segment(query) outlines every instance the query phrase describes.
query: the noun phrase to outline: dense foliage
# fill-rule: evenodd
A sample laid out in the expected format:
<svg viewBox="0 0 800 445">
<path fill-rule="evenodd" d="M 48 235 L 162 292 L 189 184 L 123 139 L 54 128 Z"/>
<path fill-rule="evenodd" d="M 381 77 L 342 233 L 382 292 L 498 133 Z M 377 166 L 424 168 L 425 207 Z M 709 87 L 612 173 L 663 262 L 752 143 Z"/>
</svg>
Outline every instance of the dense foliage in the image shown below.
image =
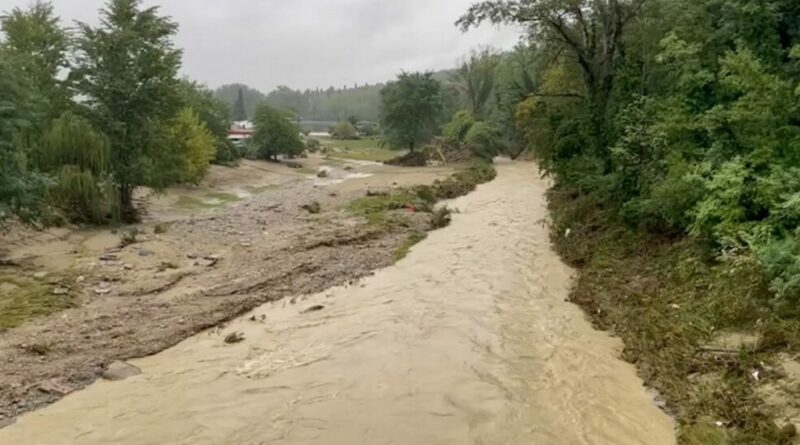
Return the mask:
<svg viewBox="0 0 800 445">
<path fill-rule="evenodd" d="M 0 56 L 0 222 L 12 216 L 18 216 L 28 221 L 34 218 L 40 205 L 41 182 L 38 177 L 27 169 L 26 149 L 26 141 L 31 134 L 31 129 L 40 116 L 37 104 L 38 97 L 34 88 L 21 71 L 4 58 Z"/>
<path fill-rule="evenodd" d="M 255 149 L 259 158 L 267 160 L 277 160 L 278 156 L 282 155 L 290 158 L 300 155 L 306 147 L 300 136 L 300 130 L 291 120 L 292 116 L 280 110 L 275 109 L 266 103 L 262 103 L 256 108 L 254 122 L 256 130 L 250 142 L 251 146 Z"/>
<path fill-rule="evenodd" d="M 358 132 L 355 126 L 351 122 L 345 121 L 340 121 L 332 128 L 331 135 L 334 139 L 351 140 L 359 138 Z"/>
<path fill-rule="evenodd" d="M 711 242 L 721 252 L 756 255 L 770 277 L 778 299 L 800 300 L 800 268 L 797 253 L 800 192 L 800 120 L 799 79 L 800 9 L 795 1 L 777 0 L 750 2 L 737 0 L 566 1 L 545 2 L 525 0 L 506 2 L 484 2 L 474 5 L 458 23 L 466 28 L 486 20 L 525 26 L 536 46 L 530 47 L 546 62 L 535 65 L 532 94 L 516 102 L 516 124 L 530 150 L 541 160 L 541 165 L 558 179 L 560 184 L 595 196 L 631 226 L 666 234 L 687 234 Z"/>
<path fill-rule="evenodd" d="M 401 73 L 396 81 L 388 83 L 381 91 L 382 103 L 380 121 L 384 136 L 384 141 L 390 146 L 396 148 L 407 148 L 413 152 L 417 146 L 431 138 L 438 131 L 443 109 L 443 101 L 442 88 L 440 82 L 433 78 L 432 73 Z"/>
<path fill-rule="evenodd" d="M 160 188 L 178 182 L 198 182 L 207 171 L 209 162 L 232 163 L 240 154 L 227 140 L 231 114 L 226 104 L 214 98 L 210 90 L 191 81 L 178 79 L 182 53 L 171 43 L 178 26 L 168 18 L 158 15 L 158 8 L 142 8 L 140 0 L 110 0 L 100 12 L 100 24 L 96 26 L 79 23 L 74 33 L 61 25 L 50 2 L 37 1 L 27 9 L 16 8 L 0 17 L 3 40 L 0 44 L 0 180 L 0 220 L 14 215 L 28 221 L 53 221 L 57 213 L 77 222 L 100 223 L 135 220 L 137 216 L 133 201 L 134 191 L 141 186 Z"/>
</svg>

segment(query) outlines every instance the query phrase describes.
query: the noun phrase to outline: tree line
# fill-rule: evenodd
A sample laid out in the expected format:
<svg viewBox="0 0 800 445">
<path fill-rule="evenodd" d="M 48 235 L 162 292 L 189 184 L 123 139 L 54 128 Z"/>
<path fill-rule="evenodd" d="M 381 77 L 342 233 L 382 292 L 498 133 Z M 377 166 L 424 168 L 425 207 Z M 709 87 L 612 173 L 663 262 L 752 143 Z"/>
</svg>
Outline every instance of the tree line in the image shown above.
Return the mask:
<svg viewBox="0 0 800 445">
<path fill-rule="evenodd" d="M 242 84 L 229 84 L 219 87 L 215 92 L 215 97 L 227 103 L 230 107 L 235 108 L 241 91 L 244 111 L 239 117 L 253 118 L 258 103 L 265 102 L 278 109 L 291 112 L 300 119 L 315 121 L 341 121 L 353 116 L 361 121 L 376 121 L 378 117 L 382 84 L 368 85 L 354 85 L 353 87 L 339 88 L 295 90 L 286 86 L 279 86 L 267 94 Z"/>
<path fill-rule="evenodd" d="M 239 156 L 227 140 L 231 110 L 203 85 L 178 77 L 183 52 L 172 44 L 178 25 L 169 18 L 159 15 L 158 7 L 144 8 L 139 0 L 109 0 L 100 12 L 99 26 L 79 22 L 73 27 L 64 27 L 50 2 L 37 1 L 26 9 L 16 8 L 0 16 L 2 36 L 0 43 L 0 221 L 14 216 L 28 222 L 51 222 L 64 218 L 76 222 L 102 223 L 137 220 L 134 193 L 141 187 L 159 189 L 179 182 L 198 182 L 206 173 L 211 162 L 232 162 Z"/>
<path fill-rule="evenodd" d="M 800 2 L 793 0 L 518 0 L 475 3 L 457 23 L 464 31 L 484 22 L 516 25 L 525 29 L 525 42 L 507 62 L 512 64 L 506 75 L 517 76 L 508 91 L 496 94 L 503 130 L 538 159 L 541 167 L 556 179 L 558 187 L 592 200 L 632 228 L 665 236 L 691 236 L 705 242 L 721 258 L 754 258 L 770 281 L 777 303 L 796 303 L 800 298 L 800 59 Z M 471 82 L 468 86 L 480 100 L 485 83 Z M 470 104 L 472 115 L 481 101 Z"/>
</svg>

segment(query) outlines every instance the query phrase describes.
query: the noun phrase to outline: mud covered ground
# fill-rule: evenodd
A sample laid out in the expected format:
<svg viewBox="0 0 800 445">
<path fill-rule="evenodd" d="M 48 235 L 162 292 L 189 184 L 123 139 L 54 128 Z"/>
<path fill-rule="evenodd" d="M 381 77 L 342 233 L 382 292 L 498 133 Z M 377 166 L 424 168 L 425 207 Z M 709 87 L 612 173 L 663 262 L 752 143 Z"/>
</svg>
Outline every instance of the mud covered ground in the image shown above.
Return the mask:
<svg viewBox="0 0 800 445">
<path fill-rule="evenodd" d="M 409 215 L 410 225 L 389 230 L 369 224 L 346 210 L 346 204 L 368 192 L 426 183 L 449 176 L 453 170 L 447 167 L 408 169 L 389 167 L 365 161 L 328 160 L 316 157 L 301 161 L 302 167 L 248 161 L 235 170 L 216 166 L 201 187 L 172 189 L 162 194 L 142 193 L 139 200 L 144 212 L 144 224 L 134 227 L 81 230 L 72 227 L 38 232 L 20 228 L 0 235 L 0 291 L 0 308 L 18 317 L 8 320 L 0 339 L 0 425 L 11 423 L 16 416 L 52 402 L 100 378 L 112 362 L 155 354 L 202 330 L 217 327 L 208 334 L 225 338 L 224 322 L 263 303 L 287 297 L 285 304 L 302 306 L 302 296 L 338 285 L 359 286 L 358 279 L 394 262 L 396 253 L 426 222 Z M 37 294 L 45 303 L 30 309 L 13 297 L 27 293 Z M 319 203 L 319 214 L 307 211 Z M 322 179 L 317 174 L 321 168 L 328 172 Z"/>
</svg>

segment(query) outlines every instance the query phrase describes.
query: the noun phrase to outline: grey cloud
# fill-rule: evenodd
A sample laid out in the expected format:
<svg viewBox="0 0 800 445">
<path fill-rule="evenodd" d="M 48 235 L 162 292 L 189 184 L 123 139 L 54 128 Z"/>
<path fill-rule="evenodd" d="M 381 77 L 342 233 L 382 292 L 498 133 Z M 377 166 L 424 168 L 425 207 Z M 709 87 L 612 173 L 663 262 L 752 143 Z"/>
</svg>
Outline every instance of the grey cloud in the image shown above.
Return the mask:
<svg viewBox="0 0 800 445">
<path fill-rule="evenodd" d="M 452 24 L 474 0 L 144 0 L 147 6 L 161 6 L 163 13 L 171 16 L 182 26 L 175 42 L 185 50 L 183 71 L 188 76 L 214 86 L 234 82 L 243 82 L 266 91 L 282 83 L 295 88 L 308 88 L 373 83 L 388 80 L 401 70 L 420 70 L 450 68 L 471 49 L 480 45 L 508 48 L 518 41 L 518 29 L 486 27 L 463 34 Z M 98 0 L 54 0 L 57 11 L 68 25 L 77 20 L 97 23 L 97 10 L 105 3 Z M 0 0 L 0 11 L 27 5 L 30 0 Z"/>
</svg>

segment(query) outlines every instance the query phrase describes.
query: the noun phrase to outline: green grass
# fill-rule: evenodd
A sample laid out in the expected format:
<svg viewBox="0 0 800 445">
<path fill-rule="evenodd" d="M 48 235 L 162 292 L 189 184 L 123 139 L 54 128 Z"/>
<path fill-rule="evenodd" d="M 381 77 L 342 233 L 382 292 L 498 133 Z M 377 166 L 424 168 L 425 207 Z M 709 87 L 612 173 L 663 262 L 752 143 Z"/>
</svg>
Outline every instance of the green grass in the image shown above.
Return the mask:
<svg viewBox="0 0 800 445">
<path fill-rule="evenodd" d="M 350 212 L 366 219 L 367 223 L 374 226 L 380 226 L 386 228 L 390 228 L 397 224 L 403 224 L 402 219 L 392 212 L 412 206 L 416 208 L 422 208 L 423 201 L 419 197 L 409 190 L 397 191 L 385 196 L 369 196 L 356 199 L 350 202 L 347 207 Z"/>
<path fill-rule="evenodd" d="M 12 269 L 13 270 L 0 270 L 0 286 L 4 283 L 12 286 L 0 294 L 0 331 L 17 327 L 27 321 L 38 317 L 42 317 L 67 308 L 75 307 L 76 299 L 72 294 L 64 295 L 54 295 L 52 291 L 54 286 L 24 275 Z"/>
<path fill-rule="evenodd" d="M 492 165 L 484 162 L 476 162 L 445 179 L 435 181 L 433 185 L 399 189 L 382 196 L 368 196 L 351 201 L 347 208 L 351 213 L 365 218 L 368 224 L 390 229 L 399 225 L 404 226 L 407 221 L 396 211 L 412 207 L 418 212 L 429 213 L 433 216 L 434 210 L 433 205 L 439 200 L 455 198 L 469 193 L 475 189 L 479 184 L 490 181 L 496 176 L 496 171 Z"/>
<path fill-rule="evenodd" d="M 380 147 L 380 138 L 366 138 L 355 140 L 336 140 L 329 138 L 320 138 L 320 141 L 324 147 L 340 149 L 338 150 L 329 150 L 328 157 L 350 160 L 354 160 L 380 162 L 384 162 L 393 159 L 404 152 L 395 151 Z"/>
<path fill-rule="evenodd" d="M 773 415 L 758 396 L 758 384 L 751 377 L 752 371 L 775 361 L 775 352 L 800 349 L 800 323 L 795 319 L 779 319 L 774 312 L 767 282 L 756 262 L 747 256 L 719 261 L 711 247 L 693 239 L 661 236 L 628 229 L 607 210 L 598 199 L 563 189 L 554 189 L 550 194 L 554 245 L 565 260 L 581 272 L 571 294 L 571 300 L 585 308 L 599 328 L 611 331 L 625 342 L 624 358 L 637 366 L 644 380 L 662 393 L 680 425 L 680 444 L 731 444 L 770 445 L 790 443 L 775 425 Z M 761 339 L 756 347 L 722 354 L 703 350 L 721 332 L 754 333 Z M 724 428 L 716 427 L 715 421 L 723 422 Z"/>
<path fill-rule="evenodd" d="M 410 251 L 412 247 L 427 238 L 427 234 L 423 232 L 414 232 L 395 250 L 394 255 L 395 261 L 399 261 L 406 257 Z"/>
</svg>

